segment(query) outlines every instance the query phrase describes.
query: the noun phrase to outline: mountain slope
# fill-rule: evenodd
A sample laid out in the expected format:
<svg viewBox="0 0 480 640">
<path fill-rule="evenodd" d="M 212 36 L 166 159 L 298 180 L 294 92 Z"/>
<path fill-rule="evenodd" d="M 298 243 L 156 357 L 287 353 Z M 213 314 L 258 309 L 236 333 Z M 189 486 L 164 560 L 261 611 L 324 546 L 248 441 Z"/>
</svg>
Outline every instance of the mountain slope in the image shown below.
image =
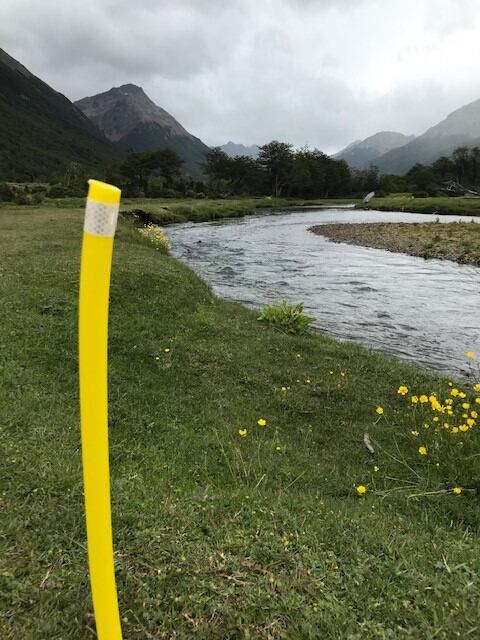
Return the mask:
<svg viewBox="0 0 480 640">
<path fill-rule="evenodd" d="M 86 168 L 97 168 L 112 163 L 116 157 L 115 149 L 77 107 L 72 104 L 66 97 L 52 89 L 4 51 L 0 48 L 0 179 L 18 181 L 36 179 L 56 179 L 62 176 L 70 163 L 76 162 Z"/>
<path fill-rule="evenodd" d="M 383 131 L 370 136 L 363 140 L 357 141 L 351 144 L 333 156 L 334 158 L 344 160 L 348 163 L 350 167 L 357 169 L 366 169 L 371 164 L 376 164 L 376 159 L 391 150 L 402 146 L 413 140 L 414 136 L 407 136 L 401 133 L 390 131 Z"/>
<path fill-rule="evenodd" d="M 210 149 L 202 141 L 191 134 L 167 112 L 152 101 L 145 93 L 142 88 L 132 84 L 127 84 L 96 95 L 81 99 L 74 104 L 121 150 L 146 151 L 169 147 L 177 152 L 184 161 L 184 169 L 195 176 L 202 173 L 201 165 Z"/>
<path fill-rule="evenodd" d="M 230 157 L 242 156 L 243 157 L 249 157 L 253 159 L 257 158 L 259 154 L 259 146 L 257 145 L 246 146 L 242 144 L 230 141 L 219 148 L 226 153 Z"/>
<path fill-rule="evenodd" d="M 443 155 L 448 156 L 459 146 L 477 146 L 480 142 L 480 99 L 453 111 L 442 121 L 429 129 L 423 134 L 402 147 L 390 151 L 381 156 L 375 163 L 383 173 L 392 173 L 405 174 L 415 163 L 430 164 Z"/>
</svg>

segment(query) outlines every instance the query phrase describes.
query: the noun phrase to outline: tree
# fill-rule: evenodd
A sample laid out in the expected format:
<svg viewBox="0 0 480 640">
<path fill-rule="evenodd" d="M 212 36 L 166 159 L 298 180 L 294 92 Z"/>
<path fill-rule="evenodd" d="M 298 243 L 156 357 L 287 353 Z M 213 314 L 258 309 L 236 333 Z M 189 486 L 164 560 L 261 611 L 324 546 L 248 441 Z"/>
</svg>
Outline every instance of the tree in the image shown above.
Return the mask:
<svg viewBox="0 0 480 640">
<path fill-rule="evenodd" d="M 294 158 L 291 144 L 273 141 L 260 147 L 259 156 L 257 161 L 268 176 L 270 180 L 272 196 L 279 197 L 287 184 L 292 167 Z"/>
<path fill-rule="evenodd" d="M 170 149 L 164 149 L 159 151 L 136 153 L 130 153 L 119 169 L 120 173 L 127 179 L 127 187 L 130 187 L 134 191 L 138 190 L 146 194 L 148 189 L 148 179 L 155 170 L 166 179 L 167 182 L 171 182 L 174 176 L 178 175 L 183 162 L 179 155 L 174 151 Z"/>
<path fill-rule="evenodd" d="M 457 179 L 460 183 L 464 180 L 467 168 L 469 157 L 468 147 L 459 147 L 452 153 L 452 158 L 456 168 L 457 172 Z"/>
<path fill-rule="evenodd" d="M 436 176 L 441 180 L 446 180 L 455 176 L 455 165 L 452 160 L 444 156 L 443 156 L 438 159 L 432 164 L 432 169 Z"/>
</svg>

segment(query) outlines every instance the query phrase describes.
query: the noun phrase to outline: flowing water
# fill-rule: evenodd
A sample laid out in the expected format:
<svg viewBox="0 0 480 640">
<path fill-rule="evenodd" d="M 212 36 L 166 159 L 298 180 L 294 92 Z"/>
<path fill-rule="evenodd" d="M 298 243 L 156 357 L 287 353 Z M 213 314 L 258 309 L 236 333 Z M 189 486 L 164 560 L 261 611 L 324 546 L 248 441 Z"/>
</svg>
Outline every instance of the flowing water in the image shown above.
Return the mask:
<svg viewBox="0 0 480 640">
<path fill-rule="evenodd" d="M 433 220 L 432 215 L 390 212 L 359 211 L 344 207 L 280 211 L 241 218 L 204 223 L 188 223 L 167 227 L 167 233 L 172 242 L 172 254 L 204 276 L 217 295 L 258 308 L 267 303 L 284 299 L 290 302 L 304 301 L 306 313 L 315 318 L 314 326 L 342 339 L 357 341 L 444 374 L 465 374 L 468 370 L 464 353 L 469 350 L 480 351 L 480 269 L 447 261 L 430 260 L 374 249 L 334 243 L 307 230 L 311 225 L 335 222 L 420 222 Z M 458 216 L 440 216 L 441 223 L 463 219 Z"/>
</svg>

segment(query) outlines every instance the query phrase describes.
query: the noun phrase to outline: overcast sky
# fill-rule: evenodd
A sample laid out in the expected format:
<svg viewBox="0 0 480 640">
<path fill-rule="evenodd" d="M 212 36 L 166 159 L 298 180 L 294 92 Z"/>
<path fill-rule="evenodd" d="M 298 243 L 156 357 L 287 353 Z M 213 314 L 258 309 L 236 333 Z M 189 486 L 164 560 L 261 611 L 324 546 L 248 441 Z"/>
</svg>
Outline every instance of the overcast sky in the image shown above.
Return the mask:
<svg viewBox="0 0 480 640">
<path fill-rule="evenodd" d="M 332 152 L 355 140 L 385 129 L 418 134 L 445 117 L 449 112 L 480 97 L 480 0 L 86 0 L 78 1 L 62 0 L 0 0 L 0 46 L 57 90 L 74 100 L 126 83 L 140 84 L 151 98 L 210 146 L 231 140 L 249 145 L 279 139 Z"/>
</svg>

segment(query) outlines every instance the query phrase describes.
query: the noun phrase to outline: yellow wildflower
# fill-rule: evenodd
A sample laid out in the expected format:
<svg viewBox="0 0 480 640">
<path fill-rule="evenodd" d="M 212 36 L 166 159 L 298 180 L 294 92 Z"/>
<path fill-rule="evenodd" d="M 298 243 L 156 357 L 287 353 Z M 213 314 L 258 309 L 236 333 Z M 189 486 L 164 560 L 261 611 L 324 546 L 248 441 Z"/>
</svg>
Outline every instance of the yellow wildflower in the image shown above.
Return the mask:
<svg viewBox="0 0 480 640">
<path fill-rule="evenodd" d="M 282 392 L 286 392 L 287 390 L 288 389 L 284 386 L 282 386 L 281 389 Z"/>
<path fill-rule="evenodd" d="M 379 471 L 379 467 L 375 465 L 374 468 L 374 472 L 378 472 Z"/>
<path fill-rule="evenodd" d="M 477 383 L 473 386 L 475 387 L 473 387 L 476 392 L 480 392 L 480 382 Z"/>
<path fill-rule="evenodd" d="M 450 394 L 454 397 L 458 396 L 459 394 L 459 392 L 457 388 L 452 388 L 450 392 Z"/>
<path fill-rule="evenodd" d="M 311 380 L 309 379 L 305 379 L 305 383 L 308 384 L 312 383 L 311 382 Z"/>
<path fill-rule="evenodd" d="M 408 387 L 404 385 L 401 385 L 398 389 L 397 393 L 401 395 L 406 395 L 408 392 Z"/>
<path fill-rule="evenodd" d="M 427 403 L 429 399 L 425 394 L 422 394 L 419 399 L 420 403 Z"/>
<path fill-rule="evenodd" d="M 367 489 L 365 485 L 358 485 L 357 487 L 356 485 L 356 490 L 359 495 L 362 495 L 366 493 L 367 491 Z"/>
<path fill-rule="evenodd" d="M 460 495 L 462 492 L 462 488 L 457 486 L 453 488 L 452 491 L 455 495 Z"/>
<path fill-rule="evenodd" d="M 439 417 L 438 416 L 434 416 L 432 420 L 434 421 L 432 422 L 437 422 L 439 421 Z"/>
<path fill-rule="evenodd" d="M 377 406 L 376 409 L 376 413 L 380 415 L 384 414 L 384 411 L 383 407 L 379 406 Z"/>
<path fill-rule="evenodd" d="M 466 397 L 466 393 L 464 392 L 459 392 L 458 396 L 463 399 Z"/>
<path fill-rule="evenodd" d="M 257 424 L 261 427 L 262 427 L 266 426 L 267 422 L 265 419 L 261 418 L 257 421 Z"/>
<path fill-rule="evenodd" d="M 469 428 L 466 424 L 463 424 L 459 425 L 459 430 L 462 432 L 466 432 L 470 429 Z"/>
<path fill-rule="evenodd" d="M 239 429 L 239 431 L 238 432 L 241 437 L 245 437 L 247 434 L 247 429 Z"/>
<path fill-rule="evenodd" d="M 476 397 L 475 399 L 475 403 L 478 404 L 480 404 L 480 397 Z"/>
<path fill-rule="evenodd" d="M 415 430 L 412 430 L 411 433 L 412 436 L 417 437 L 419 434 L 419 432 Z"/>
<path fill-rule="evenodd" d="M 418 403 L 418 397 L 415 395 L 411 397 L 411 402 L 414 404 Z"/>
<path fill-rule="evenodd" d="M 466 354 L 467 358 L 469 359 L 473 359 L 475 355 L 475 352 L 471 351 L 468 351 Z"/>
<path fill-rule="evenodd" d="M 459 432 L 459 428 L 457 427 L 453 427 L 452 429 L 452 433 L 457 433 Z"/>
<path fill-rule="evenodd" d="M 170 348 L 165 348 L 164 351 L 165 353 L 169 353 L 171 350 Z"/>
<path fill-rule="evenodd" d="M 470 413 L 471 417 L 476 419 L 477 417 L 478 419 L 478 415 L 477 411 L 473 410 Z"/>
<path fill-rule="evenodd" d="M 468 418 L 466 421 L 466 422 L 469 427 L 473 427 L 475 424 L 475 420 L 471 418 Z"/>
<path fill-rule="evenodd" d="M 462 402 L 462 408 L 467 409 L 469 409 L 470 408 L 470 404 L 468 402 L 464 402 L 463 404 Z"/>
<path fill-rule="evenodd" d="M 419 454 L 423 456 L 427 455 L 427 447 L 425 446 L 420 446 L 418 449 Z"/>
</svg>

